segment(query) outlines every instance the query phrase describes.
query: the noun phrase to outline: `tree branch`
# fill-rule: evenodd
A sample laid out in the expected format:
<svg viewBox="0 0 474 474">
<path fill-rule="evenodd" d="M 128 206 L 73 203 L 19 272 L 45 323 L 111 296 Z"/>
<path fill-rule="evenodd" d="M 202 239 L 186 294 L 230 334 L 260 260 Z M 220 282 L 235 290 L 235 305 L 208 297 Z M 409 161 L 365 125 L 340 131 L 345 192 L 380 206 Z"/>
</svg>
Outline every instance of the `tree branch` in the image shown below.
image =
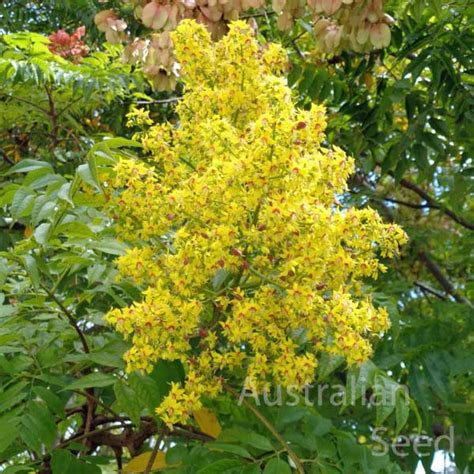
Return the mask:
<svg viewBox="0 0 474 474">
<path fill-rule="evenodd" d="M 404 178 L 400 180 L 400 185 L 414 192 L 424 199 L 431 208 L 439 210 L 449 217 L 454 221 L 467 229 L 474 230 L 474 223 L 468 221 L 437 201 L 432 197 L 425 191 L 414 183 Z"/>
<path fill-rule="evenodd" d="M 175 425 L 172 431 L 168 433 L 172 436 L 175 435 L 179 437 L 184 437 L 189 439 L 193 439 L 198 441 L 207 442 L 214 441 L 214 438 L 206 434 L 196 430 L 192 427 L 190 427 L 179 425 Z"/>
<path fill-rule="evenodd" d="M 444 274 L 437 264 L 422 250 L 418 250 L 417 254 L 419 259 L 424 263 L 426 267 L 446 292 L 452 296 L 457 303 L 466 304 L 472 308 L 472 303 L 468 299 L 463 296 L 459 294 L 454 286 Z"/>
<path fill-rule="evenodd" d="M 388 197 L 382 197 L 381 199 L 384 201 L 393 203 L 415 209 L 427 209 L 433 208 L 428 204 L 417 204 L 406 201 L 396 199 Z"/>
<path fill-rule="evenodd" d="M 442 300 L 446 300 L 446 295 L 442 294 L 421 282 L 414 282 L 415 286 L 419 288 L 424 292 L 428 293 Z"/>
<path fill-rule="evenodd" d="M 136 104 L 138 105 L 142 105 L 161 104 L 165 104 L 177 102 L 183 98 L 181 97 L 172 97 L 170 98 L 164 99 L 160 99 L 148 101 L 137 101 Z"/>
<path fill-rule="evenodd" d="M 243 20 L 251 18 L 267 17 L 270 16 L 277 14 L 275 11 L 271 10 L 265 10 L 262 12 L 252 14 L 242 15 L 240 18 Z"/>
<path fill-rule="evenodd" d="M 15 162 L 9 158 L 3 149 L 0 149 L 0 153 L 5 161 L 12 166 L 16 163 Z"/>
<path fill-rule="evenodd" d="M 163 428 L 160 435 L 156 441 L 156 443 L 145 469 L 144 474 L 149 474 L 152 470 L 153 465 L 159 450 L 160 445 L 163 440 L 163 439 L 167 433 L 167 429 Z"/>
<path fill-rule="evenodd" d="M 466 304 L 471 307 L 473 306 L 471 301 L 465 297 L 459 294 L 455 287 L 444 274 L 437 264 L 422 250 L 415 248 L 414 249 L 417 258 L 424 264 L 427 269 L 433 276 L 447 293 L 452 296 L 457 303 Z M 427 203 L 431 207 L 441 210 L 446 213 L 442 207 L 422 189 L 407 180 L 402 180 L 401 184 L 407 186 L 422 197 Z M 380 205 L 390 221 L 396 221 L 392 210 L 381 202 Z M 354 181 L 357 184 L 366 187 L 372 191 L 369 185 L 365 181 L 363 177 L 356 175 Z"/>
</svg>

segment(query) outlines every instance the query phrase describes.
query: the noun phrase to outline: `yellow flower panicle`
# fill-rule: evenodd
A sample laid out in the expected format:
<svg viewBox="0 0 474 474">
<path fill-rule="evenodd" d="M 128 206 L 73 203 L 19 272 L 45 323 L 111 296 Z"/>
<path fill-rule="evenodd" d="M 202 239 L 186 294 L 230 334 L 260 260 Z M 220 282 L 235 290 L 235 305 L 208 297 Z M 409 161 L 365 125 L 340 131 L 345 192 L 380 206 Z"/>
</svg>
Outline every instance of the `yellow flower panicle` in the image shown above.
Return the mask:
<svg viewBox="0 0 474 474">
<path fill-rule="evenodd" d="M 324 107 L 315 104 L 309 111 L 296 109 L 282 73 L 287 57 L 277 44 L 261 48 L 244 22 L 231 23 L 228 35 L 214 44 L 205 28 L 191 21 L 184 21 L 172 36 L 185 88 L 184 96 L 177 106 L 179 125 L 152 125 L 140 136 L 153 161 L 152 167 L 133 160 L 123 160 L 117 165 L 111 206 L 123 236 L 137 246 L 118 261 L 120 273 L 146 287 L 143 300 L 123 309 L 113 309 L 106 319 L 134 343 L 126 357 L 128 370 L 151 370 L 156 359 L 181 360 L 187 373 L 184 385 L 175 384 L 157 411 L 167 424 L 182 422 L 201 405 L 202 396 L 215 397 L 222 389 L 224 379 L 231 377 L 256 390 L 265 390 L 275 384 L 302 387 L 313 380 L 320 352 L 344 356 L 349 363 L 361 363 L 371 355 L 370 335 L 380 333 L 388 328 L 387 311 L 373 306 L 370 296 L 361 291 L 363 280 L 385 270 L 377 256 L 394 256 L 407 237 L 397 225 L 385 224 L 374 210 L 343 209 L 337 202 L 355 165 L 340 148 L 324 146 L 326 122 Z M 148 115 L 136 111 L 129 119 L 148 124 Z"/>
</svg>

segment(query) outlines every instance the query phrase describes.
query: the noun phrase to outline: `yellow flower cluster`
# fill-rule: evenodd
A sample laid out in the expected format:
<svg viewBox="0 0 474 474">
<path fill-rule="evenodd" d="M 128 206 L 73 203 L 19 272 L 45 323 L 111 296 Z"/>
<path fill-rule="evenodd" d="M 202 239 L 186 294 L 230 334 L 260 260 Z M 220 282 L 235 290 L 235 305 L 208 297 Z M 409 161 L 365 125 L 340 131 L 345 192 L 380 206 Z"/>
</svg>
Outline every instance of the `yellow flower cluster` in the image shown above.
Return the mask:
<svg viewBox="0 0 474 474">
<path fill-rule="evenodd" d="M 178 125 L 164 124 L 148 127 L 140 137 L 153 162 L 149 166 L 135 160 L 121 160 L 117 166 L 110 203 L 123 237 L 137 246 L 118 261 L 120 273 L 146 287 L 143 300 L 123 309 L 113 309 L 106 317 L 125 336 L 132 338 L 133 346 L 126 356 L 129 370 L 150 370 L 157 359 L 181 360 L 186 369 L 185 385 L 174 384 L 157 412 L 168 425 L 182 421 L 201 406 L 202 396 L 213 397 L 221 391 L 224 379 L 236 380 L 251 389 L 266 390 L 273 384 L 302 387 L 314 380 L 318 354 L 323 352 L 345 356 L 350 364 L 365 361 L 372 351 L 367 338 L 388 328 L 387 311 L 373 307 L 370 296 L 362 292 L 362 281 L 384 270 L 377 255 L 392 256 L 407 239 L 399 226 L 384 224 L 378 214 L 370 209 L 345 209 L 337 202 L 355 165 L 339 148 L 325 146 L 325 108 L 315 104 L 309 111 L 296 109 L 284 78 L 278 75 L 287 62 L 283 50 L 275 45 L 259 46 L 245 22 L 232 22 L 228 35 L 214 44 L 204 26 L 185 20 L 172 35 L 185 89 L 184 98 L 177 104 Z M 146 123 L 146 114 L 138 112 L 133 117 Z"/>
</svg>

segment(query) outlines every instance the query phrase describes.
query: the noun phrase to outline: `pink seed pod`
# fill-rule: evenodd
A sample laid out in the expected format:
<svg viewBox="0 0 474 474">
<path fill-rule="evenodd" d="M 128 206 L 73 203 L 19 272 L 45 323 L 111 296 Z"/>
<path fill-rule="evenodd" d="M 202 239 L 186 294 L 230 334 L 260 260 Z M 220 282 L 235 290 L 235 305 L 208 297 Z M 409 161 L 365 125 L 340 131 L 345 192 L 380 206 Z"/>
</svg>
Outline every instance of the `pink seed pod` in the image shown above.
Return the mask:
<svg viewBox="0 0 474 474">
<path fill-rule="evenodd" d="M 142 20 L 145 26 L 157 30 L 163 28 L 168 20 L 169 16 L 169 6 L 161 5 L 153 0 L 145 6 L 142 11 Z"/>
</svg>

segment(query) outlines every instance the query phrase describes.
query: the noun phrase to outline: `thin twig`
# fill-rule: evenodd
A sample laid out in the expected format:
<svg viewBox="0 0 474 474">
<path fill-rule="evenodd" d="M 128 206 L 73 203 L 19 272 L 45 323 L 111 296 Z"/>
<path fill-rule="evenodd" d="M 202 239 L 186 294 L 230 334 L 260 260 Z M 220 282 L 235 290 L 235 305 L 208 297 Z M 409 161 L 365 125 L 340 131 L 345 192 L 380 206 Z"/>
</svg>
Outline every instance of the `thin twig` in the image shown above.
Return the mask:
<svg viewBox="0 0 474 474">
<path fill-rule="evenodd" d="M 83 99 L 84 96 L 81 96 L 76 99 L 72 101 L 64 107 L 58 112 L 56 116 L 59 118 L 63 113 L 71 107 L 82 99 Z"/>
<path fill-rule="evenodd" d="M 115 411 L 92 394 L 78 390 L 72 390 L 75 392 L 81 395 L 91 399 L 98 405 L 115 417 L 113 421 L 117 421 L 122 423 L 125 427 L 130 425 L 124 423 L 123 417 L 122 417 L 116 412 Z"/>
<path fill-rule="evenodd" d="M 414 183 L 404 178 L 400 180 L 400 185 L 414 192 L 424 199 L 429 206 L 434 209 L 438 209 L 457 223 L 470 230 L 474 230 L 474 223 L 468 221 L 461 216 L 458 215 L 453 211 L 447 207 L 437 201 L 425 191 Z"/>
<path fill-rule="evenodd" d="M 49 111 L 26 99 L 6 94 L 2 94 L 3 96 L 26 104 L 38 110 L 47 115 L 49 115 Z"/>
<path fill-rule="evenodd" d="M 144 474 L 149 474 L 151 471 L 155 460 L 159 450 L 160 445 L 164 438 L 167 433 L 166 427 L 165 429 L 164 427 L 156 441 L 156 443 L 149 459 L 145 469 Z"/>
<path fill-rule="evenodd" d="M 97 434 L 110 431 L 114 429 L 121 428 L 120 424 L 117 426 L 113 425 L 115 426 L 110 426 L 91 431 L 69 438 L 58 445 L 58 448 L 63 448 L 69 445 L 70 443 L 80 441 L 91 437 Z"/>
<path fill-rule="evenodd" d="M 408 202 L 409 201 L 400 200 L 388 197 L 382 197 L 381 199 L 384 201 L 404 206 L 415 209 L 431 209 L 432 207 L 428 204 L 419 204 Z"/>
<path fill-rule="evenodd" d="M 447 293 L 452 296 L 457 303 L 466 304 L 471 307 L 473 306 L 472 302 L 464 296 L 460 295 L 454 285 L 444 274 L 440 268 L 424 251 L 414 247 L 414 249 L 416 256 L 424 264 L 426 268 L 433 276 Z M 442 207 L 423 190 L 407 180 L 401 180 L 407 185 L 418 194 L 424 199 L 430 207 L 434 207 L 442 210 Z M 390 221 L 395 221 L 395 217 L 391 209 L 382 202 L 379 203 Z M 360 176 L 356 176 L 356 183 L 359 185 L 365 186 L 373 191 L 367 183 Z"/>
<path fill-rule="evenodd" d="M 58 145 L 59 141 L 58 133 L 59 129 L 58 124 L 58 118 L 59 116 L 56 110 L 52 89 L 45 85 L 45 89 L 48 99 L 49 109 L 48 114 L 51 120 L 51 134 L 53 141 L 52 145 L 54 147 Z"/>
<path fill-rule="evenodd" d="M 267 418 L 254 406 L 246 400 L 242 399 L 243 405 L 249 409 L 261 422 L 272 434 L 279 442 L 288 454 L 288 455 L 293 462 L 299 474 L 304 474 L 304 469 L 302 464 L 299 458 L 296 454 L 291 448 L 286 441 Z M 239 394 L 232 388 L 227 385 L 223 386 L 232 396 L 238 400 L 240 400 Z"/>
<path fill-rule="evenodd" d="M 215 438 L 201 432 L 190 429 L 186 427 L 174 426 L 173 431 L 169 432 L 170 436 L 181 436 L 189 439 L 193 439 L 198 441 L 207 442 L 214 441 Z"/>
<path fill-rule="evenodd" d="M 293 46 L 298 55 L 301 59 L 305 59 L 305 57 L 304 55 L 298 46 L 295 39 L 294 38 L 291 42 L 291 43 Z"/>
<path fill-rule="evenodd" d="M 251 18 L 268 17 L 268 16 L 277 14 L 275 11 L 271 10 L 270 11 L 264 10 L 263 12 L 251 14 L 244 15 L 240 17 L 243 20 Z"/>
<path fill-rule="evenodd" d="M 62 303 L 56 296 L 56 295 L 49 290 L 46 286 L 41 283 L 40 282 L 40 286 L 47 294 L 57 305 L 61 310 L 75 330 L 82 344 L 85 353 L 90 353 L 90 349 L 86 339 L 84 335 L 81 330 L 77 324 L 73 315 Z"/>
<path fill-rule="evenodd" d="M 0 153 L 5 161 L 12 166 L 16 163 L 15 162 L 9 158 L 3 149 L 0 149 Z"/>
<path fill-rule="evenodd" d="M 138 105 L 142 105 L 161 104 L 165 104 L 177 102 L 183 98 L 181 97 L 172 97 L 170 98 L 164 99 L 160 99 L 148 101 L 137 101 L 136 104 Z"/>
<path fill-rule="evenodd" d="M 84 435 L 87 435 L 91 430 L 92 423 L 96 406 L 93 398 L 88 397 L 87 400 L 87 408 L 85 421 L 84 426 Z M 88 389 L 91 393 L 93 396 L 93 388 L 89 388 L 91 389 Z M 87 446 L 87 439 L 84 439 L 84 445 Z"/>
<path fill-rule="evenodd" d="M 455 301 L 462 304 L 466 304 L 472 308 L 472 303 L 466 298 L 458 293 L 458 292 L 454 286 L 444 274 L 435 262 L 427 255 L 425 251 L 419 249 L 418 254 L 419 259 L 424 263 L 426 267 L 434 277 L 438 281 L 445 291 L 453 297 Z"/>
<path fill-rule="evenodd" d="M 424 292 L 428 293 L 440 299 L 445 301 L 446 300 L 446 296 L 433 289 L 427 285 L 423 283 L 419 282 L 414 282 L 415 286 L 419 288 Z"/>
</svg>

